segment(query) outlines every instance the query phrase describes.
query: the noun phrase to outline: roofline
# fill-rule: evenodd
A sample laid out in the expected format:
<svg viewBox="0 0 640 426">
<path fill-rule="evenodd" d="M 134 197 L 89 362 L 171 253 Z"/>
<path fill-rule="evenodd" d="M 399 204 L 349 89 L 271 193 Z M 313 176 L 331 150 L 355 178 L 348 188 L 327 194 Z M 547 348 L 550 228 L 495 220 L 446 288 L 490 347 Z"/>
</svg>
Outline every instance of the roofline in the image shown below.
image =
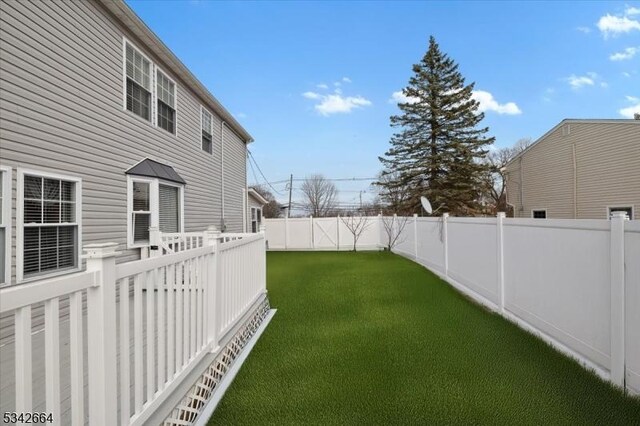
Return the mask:
<svg viewBox="0 0 640 426">
<path fill-rule="evenodd" d="M 123 0 L 96 0 L 118 20 L 134 35 L 139 39 L 148 50 L 164 62 L 163 64 L 167 67 L 204 101 L 214 111 L 222 118 L 224 122 L 241 136 L 245 143 L 250 143 L 255 140 L 233 116 L 209 91 L 146 24 Z"/>
<path fill-rule="evenodd" d="M 249 186 L 248 193 L 254 196 L 259 201 L 264 205 L 269 203 L 269 201 L 267 200 L 253 188 Z"/>
<path fill-rule="evenodd" d="M 508 166 L 514 162 L 526 153 L 532 148 L 556 130 L 561 126 L 565 124 L 578 123 L 591 123 L 614 124 L 628 124 L 635 123 L 640 124 L 640 120 L 630 119 L 564 119 L 559 123 L 540 137 L 525 149 L 505 164 L 504 168 Z"/>
</svg>

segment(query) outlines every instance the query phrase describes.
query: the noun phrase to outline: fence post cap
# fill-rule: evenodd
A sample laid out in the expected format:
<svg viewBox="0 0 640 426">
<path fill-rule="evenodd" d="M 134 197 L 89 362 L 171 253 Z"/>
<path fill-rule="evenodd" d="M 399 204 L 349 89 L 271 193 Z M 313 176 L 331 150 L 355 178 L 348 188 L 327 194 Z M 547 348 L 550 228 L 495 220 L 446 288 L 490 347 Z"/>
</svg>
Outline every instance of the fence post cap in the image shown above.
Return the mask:
<svg viewBox="0 0 640 426">
<path fill-rule="evenodd" d="M 504 218 L 506 217 L 506 213 L 504 212 L 498 212 L 497 215 L 497 217 Z"/>
<path fill-rule="evenodd" d="M 98 243 L 90 244 L 83 246 L 84 253 L 81 258 L 90 259 L 98 259 L 103 258 L 114 257 L 121 253 L 117 251 L 118 243 L 112 242 L 105 243 Z"/>
<path fill-rule="evenodd" d="M 419 214 L 415 213 L 413 215 L 414 218 L 418 217 L 418 215 Z"/>
<path fill-rule="evenodd" d="M 266 229 L 266 225 L 265 224 L 261 224 L 259 228 L 259 232 L 261 233 L 265 233 Z"/>
<path fill-rule="evenodd" d="M 443 213 L 442 216 L 445 220 L 447 218 L 449 217 L 449 213 Z"/>
<path fill-rule="evenodd" d="M 220 231 L 216 225 L 209 225 L 206 230 L 205 232 L 210 233 L 215 233 L 219 234 L 220 232 Z"/>
</svg>

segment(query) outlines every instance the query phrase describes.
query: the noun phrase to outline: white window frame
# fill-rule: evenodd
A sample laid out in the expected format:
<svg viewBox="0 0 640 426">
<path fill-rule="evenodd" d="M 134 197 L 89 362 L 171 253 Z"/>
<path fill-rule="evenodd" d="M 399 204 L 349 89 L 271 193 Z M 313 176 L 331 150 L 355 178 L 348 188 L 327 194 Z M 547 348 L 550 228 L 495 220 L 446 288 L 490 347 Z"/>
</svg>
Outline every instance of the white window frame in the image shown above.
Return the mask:
<svg viewBox="0 0 640 426">
<path fill-rule="evenodd" d="M 56 276 L 78 272 L 82 270 L 82 262 L 81 258 L 82 252 L 82 179 L 75 176 L 69 176 L 56 173 L 21 168 L 17 168 L 16 209 L 16 283 L 21 283 L 35 281 Z M 47 273 L 47 272 L 30 277 L 24 279 L 24 179 L 25 175 L 70 181 L 75 183 L 75 193 L 76 197 L 75 206 L 75 215 L 77 230 L 77 257 L 76 262 L 78 266 L 72 269 L 66 269 Z"/>
<path fill-rule="evenodd" d="M 253 216 L 254 218 L 254 213 L 253 213 L 255 210 L 255 215 L 256 229 L 255 233 L 259 233 L 260 231 L 260 227 L 262 223 L 263 214 L 262 207 L 251 206 L 250 209 L 250 221 L 251 229 L 254 221 Z M 260 211 L 260 220 L 258 220 L 258 211 Z M 251 232 L 253 233 L 253 229 Z"/>
<path fill-rule="evenodd" d="M 154 105 L 154 115 L 153 120 L 154 126 L 160 130 L 173 136 L 177 138 L 178 132 L 178 102 L 177 89 L 178 85 L 163 69 L 156 65 L 152 62 L 152 67 L 154 71 L 153 76 L 153 80 L 152 101 Z M 157 103 L 158 99 L 157 92 L 157 73 L 159 72 L 171 82 L 173 83 L 173 93 L 175 105 L 174 108 L 175 113 L 174 122 L 175 120 L 174 129 L 174 133 L 171 133 L 162 128 L 158 126 L 157 113 Z"/>
<path fill-rule="evenodd" d="M 7 166 L 0 165 L 0 172 L 3 176 L 2 183 L 3 186 L 2 191 L 3 196 L 2 201 L 2 222 L 0 226 L 5 229 L 5 266 L 5 275 L 2 277 L 3 281 L 0 285 L 1 286 L 11 285 L 11 272 L 12 268 L 11 258 L 12 252 L 11 248 L 12 242 L 12 208 L 12 168 Z"/>
<path fill-rule="evenodd" d="M 546 208 L 534 208 L 532 209 L 531 210 L 531 218 L 535 219 L 534 214 L 534 212 L 538 212 L 543 211 L 545 212 L 545 219 L 548 219 L 548 213 Z"/>
<path fill-rule="evenodd" d="M 133 43 L 125 37 L 123 37 L 122 58 L 123 56 L 122 75 L 123 103 L 123 111 L 133 117 L 146 123 L 154 124 L 155 110 L 156 109 L 154 101 L 155 87 L 155 80 L 154 63 L 146 54 Z M 127 109 L 127 91 L 126 52 L 126 47 L 128 44 L 150 63 L 150 92 L 151 96 L 150 103 L 150 119 L 147 120 Z"/>
<path fill-rule="evenodd" d="M 615 204 L 607 205 L 606 208 L 607 219 L 611 219 L 611 209 L 631 208 L 631 215 L 630 220 L 634 220 L 635 216 L 635 205 L 623 203 L 617 203 Z"/>
<path fill-rule="evenodd" d="M 174 79 L 146 55 L 135 43 L 131 42 L 128 38 L 123 36 L 122 51 L 122 60 L 123 58 L 122 71 L 123 109 L 128 115 L 159 129 L 165 134 L 172 134 L 157 126 L 157 72 L 160 72 L 172 82 L 174 86 L 175 112 L 175 131 L 172 135 L 177 138 L 179 126 L 178 119 L 178 85 Z M 126 51 L 127 43 L 150 63 L 150 92 L 151 94 L 150 117 L 149 121 L 132 112 L 127 109 L 127 85 L 126 62 Z"/>
<path fill-rule="evenodd" d="M 131 175 L 127 175 L 127 248 L 131 249 L 148 247 L 151 243 L 134 243 L 133 226 L 133 182 L 149 183 L 149 199 L 151 216 L 150 217 L 150 227 L 159 227 L 159 188 L 160 184 L 164 185 L 177 187 L 179 190 L 179 232 L 184 232 L 184 185 L 182 184 L 150 177 Z"/>
<path fill-rule="evenodd" d="M 214 115 L 207 109 L 203 106 L 201 104 L 200 113 L 200 124 L 199 139 L 200 151 L 206 152 L 208 154 L 213 156 L 214 152 L 213 129 L 214 125 L 213 124 L 213 119 Z M 202 138 L 203 118 L 203 114 L 204 112 L 208 113 L 211 117 L 211 122 L 210 131 L 211 137 L 212 151 L 213 152 L 209 153 L 202 148 Z"/>
</svg>

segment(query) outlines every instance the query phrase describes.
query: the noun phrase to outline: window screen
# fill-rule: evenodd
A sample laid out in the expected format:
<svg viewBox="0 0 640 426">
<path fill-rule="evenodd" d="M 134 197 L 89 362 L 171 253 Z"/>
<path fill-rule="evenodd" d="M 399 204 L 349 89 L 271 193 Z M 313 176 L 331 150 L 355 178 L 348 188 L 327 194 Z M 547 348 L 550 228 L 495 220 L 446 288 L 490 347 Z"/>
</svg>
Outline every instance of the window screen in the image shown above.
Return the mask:
<svg viewBox="0 0 640 426">
<path fill-rule="evenodd" d="M 170 80 L 161 72 L 157 70 L 157 101 L 158 105 L 157 116 L 157 121 L 158 127 L 162 128 L 171 133 L 175 133 L 175 84 Z"/>
<path fill-rule="evenodd" d="M 127 43 L 126 48 L 126 109 L 147 120 L 150 120 L 151 91 L 150 72 L 151 66 L 150 62 L 131 46 Z"/>
<path fill-rule="evenodd" d="M 202 149 L 212 155 L 213 150 L 212 135 L 212 117 L 210 113 L 202 108 L 201 113 L 201 120 L 202 142 Z"/>
<path fill-rule="evenodd" d="M 133 225 L 133 237 L 134 243 L 149 242 L 149 231 L 151 215 L 150 208 L 150 187 L 149 183 L 133 181 L 133 211 L 132 215 Z"/>
<path fill-rule="evenodd" d="M 180 223 L 179 208 L 180 204 L 179 199 L 179 188 L 174 186 L 165 185 L 159 184 L 159 228 L 161 232 L 166 232 L 171 233 L 176 232 L 180 232 Z"/>
<path fill-rule="evenodd" d="M 24 180 L 23 198 L 24 250 L 23 256 L 24 264 L 23 272 L 25 277 L 44 272 L 77 267 L 78 239 L 78 226 L 76 220 L 76 183 L 64 180 L 25 175 Z"/>
</svg>

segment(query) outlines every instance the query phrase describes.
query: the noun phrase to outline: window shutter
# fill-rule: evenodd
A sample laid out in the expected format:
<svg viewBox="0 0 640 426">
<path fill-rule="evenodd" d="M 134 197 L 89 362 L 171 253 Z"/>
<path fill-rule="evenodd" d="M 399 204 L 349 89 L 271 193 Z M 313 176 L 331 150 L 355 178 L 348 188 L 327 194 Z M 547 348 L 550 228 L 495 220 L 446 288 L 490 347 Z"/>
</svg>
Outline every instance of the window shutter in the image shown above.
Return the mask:
<svg viewBox="0 0 640 426">
<path fill-rule="evenodd" d="M 177 187 L 165 185 L 159 185 L 159 227 L 161 232 L 171 233 L 180 231 L 179 226 L 179 190 Z"/>
</svg>

